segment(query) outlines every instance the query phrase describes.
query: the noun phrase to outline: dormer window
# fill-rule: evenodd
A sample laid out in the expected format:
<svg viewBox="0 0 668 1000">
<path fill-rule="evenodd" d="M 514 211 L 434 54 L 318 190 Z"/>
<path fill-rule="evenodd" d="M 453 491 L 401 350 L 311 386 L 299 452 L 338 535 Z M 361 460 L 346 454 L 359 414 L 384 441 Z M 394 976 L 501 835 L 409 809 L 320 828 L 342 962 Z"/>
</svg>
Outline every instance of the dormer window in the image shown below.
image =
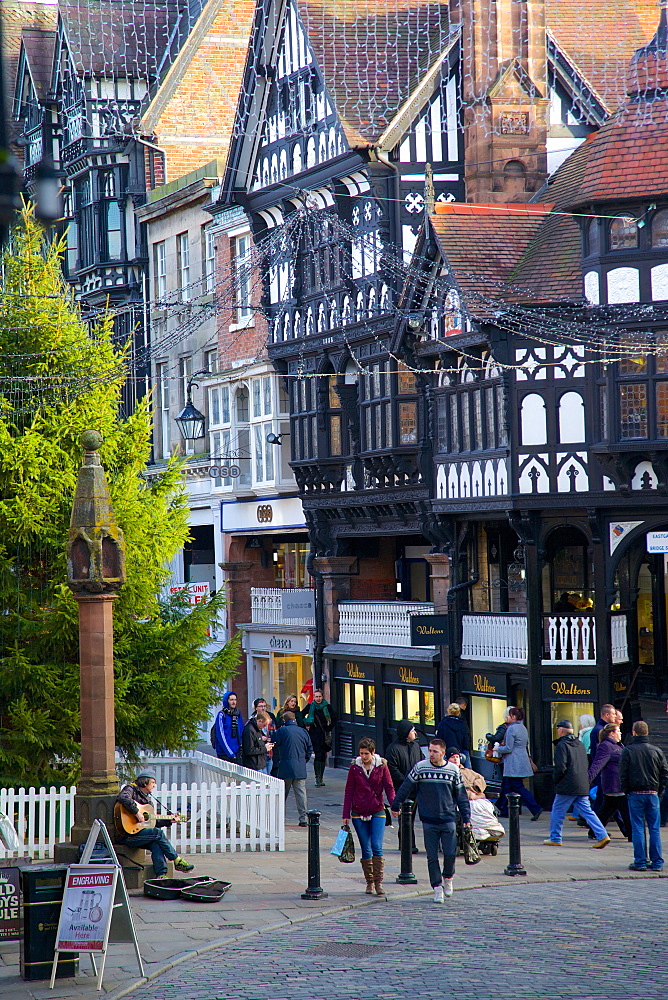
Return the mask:
<svg viewBox="0 0 668 1000">
<path fill-rule="evenodd" d="M 586 256 L 599 256 L 601 248 L 599 219 L 594 218 L 588 223 L 586 238 Z"/>
<path fill-rule="evenodd" d="M 621 215 L 610 222 L 609 235 L 609 250 L 614 251 L 638 248 L 638 233 L 637 220 L 627 215 Z"/>
<path fill-rule="evenodd" d="M 651 227 L 652 249 L 668 248 L 668 209 L 663 209 L 655 214 L 652 220 Z"/>
</svg>

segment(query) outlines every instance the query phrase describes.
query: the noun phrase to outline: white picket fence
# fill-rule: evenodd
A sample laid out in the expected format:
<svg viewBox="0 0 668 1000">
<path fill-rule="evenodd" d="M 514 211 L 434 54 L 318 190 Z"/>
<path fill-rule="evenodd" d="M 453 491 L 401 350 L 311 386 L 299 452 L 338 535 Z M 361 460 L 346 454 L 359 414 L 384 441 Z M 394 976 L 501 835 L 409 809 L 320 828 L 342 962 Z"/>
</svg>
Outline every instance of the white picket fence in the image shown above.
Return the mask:
<svg viewBox="0 0 668 1000">
<path fill-rule="evenodd" d="M 147 758 L 142 762 L 156 771 L 159 783 L 153 797 L 161 803 L 158 812 L 181 813 L 188 816 L 187 823 L 173 824 L 169 832 L 170 839 L 181 852 L 204 853 L 247 851 L 283 851 L 285 819 L 284 784 L 280 779 L 223 762 L 206 754 L 188 752 Z M 64 788 L 0 788 L 0 811 L 9 817 L 22 845 L 19 851 L 8 850 L 0 840 L 0 859 L 13 856 L 51 857 L 55 843 L 67 840 L 74 821 L 74 799 L 76 787 Z"/>
</svg>

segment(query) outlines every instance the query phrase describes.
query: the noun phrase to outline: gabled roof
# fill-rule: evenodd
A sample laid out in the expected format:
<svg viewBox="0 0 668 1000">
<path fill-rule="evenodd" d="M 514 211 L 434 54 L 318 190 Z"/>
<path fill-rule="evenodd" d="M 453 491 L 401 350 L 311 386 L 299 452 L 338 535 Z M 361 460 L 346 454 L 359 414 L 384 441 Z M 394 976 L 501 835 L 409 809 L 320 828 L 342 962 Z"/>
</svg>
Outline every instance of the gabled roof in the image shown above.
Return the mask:
<svg viewBox="0 0 668 1000">
<path fill-rule="evenodd" d="M 43 102 L 49 89 L 56 36 L 56 31 L 42 28 L 23 28 L 22 39 L 26 63 L 38 99 Z"/>
<path fill-rule="evenodd" d="M 381 4 L 374 0 L 297 0 L 296 5 L 338 114 L 352 144 L 370 144 L 377 141 L 446 45 L 454 29 L 451 23 L 448 3 L 431 0 L 389 0 Z"/>
<path fill-rule="evenodd" d="M 77 0 L 60 0 L 59 9 L 64 32 L 75 70 L 83 77 L 114 76 L 152 81 L 159 75 L 160 68 L 173 57 L 201 12 L 201 0 L 165 0 L 161 3 L 135 5 L 129 0 L 86 0 L 85 4 Z"/>
<path fill-rule="evenodd" d="M 659 16 L 657 0 L 585 0 L 545 0 L 546 23 L 558 46 L 605 103 L 610 112 L 624 103 L 626 89 L 626 72 L 629 61 L 634 51 L 647 43 L 654 33 Z"/>
<path fill-rule="evenodd" d="M 438 243 L 460 289 L 465 294 L 472 293 L 466 304 L 471 313 L 481 316 L 485 311 L 484 306 L 475 304 L 478 296 L 493 298 L 507 297 L 507 286 L 518 263 L 543 225 L 551 206 L 547 204 L 527 205 L 496 205 L 449 203 L 437 203 L 430 222 Z"/>
</svg>

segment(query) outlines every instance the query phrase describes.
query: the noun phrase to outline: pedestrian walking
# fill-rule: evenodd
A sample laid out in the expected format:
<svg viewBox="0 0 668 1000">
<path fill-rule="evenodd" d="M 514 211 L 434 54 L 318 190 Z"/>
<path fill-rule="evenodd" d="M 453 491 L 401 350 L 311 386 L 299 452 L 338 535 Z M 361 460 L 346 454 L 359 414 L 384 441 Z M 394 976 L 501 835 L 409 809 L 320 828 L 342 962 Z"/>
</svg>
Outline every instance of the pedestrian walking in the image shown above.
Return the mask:
<svg viewBox="0 0 668 1000">
<path fill-rule="evenodd" d="M 458 703 L 453 702 L 448 707 L 446 716 L 442 719 L 437 728 L 436 733 L 437 738 L 442 739 L 446 746 L 454 746 L 458 748 L 461 754 L 464 765 L 469 766 L 470 760 L 469 756 L 471 741 L 470 733 L 467 723 L 461 714 L 462 710 Z"/>
<path fill-rule="evenodd" d="M 270 721 L 268 716 L 261 712 L 257 712 L 244 727 L 242 737 L 242 762 L 245 767 L 258 771 L 262 771 L 266 773 L 267 753 L 273 749 L 273 743 L 266 743 L 263 727 Z"/>
<path fill-rule="evenodd" d="M 621 731 L 617 723 L 608 723 L 599 734 L 599 744 L 588 772 L 590 782 L 593 782 L 600 774 L 601 802 L 595 811 L 603 826 L 607 826 L 608 822 L 614 817 L 620 830 L 627 839 L 631 841 L 631 825 L 627 799 L 621 788 L 619 773 L 619 767 L 623 748 L 621 744 Z M 594 839 L 595 834 L 590 830 L 589 838 Z"/>
<path fill-rule="evenodd" d="M 568 720 L 562 720 L 557 725 L 558 738 L 555 742 L 553 780 L 556 791 L 551 814 L 550 838 L 542 842 L 546 846 L 561 846 L 563 825 L 566 814 L 569 810 L 576 812 L 590 827 L 597 838 L 591 847 L 598 849 L 606 847 L 610 840 L 604 827 L 592 809 L 588 795 L 589 783 L 586 751 L 584 746 L 574 734 L 572 723 Z"/>
<path fill-rule="evenodd" d="M 599 740 L 599 734 L 607 724 L 613 723 L 617 722 L 615 706 L 608 704 L 604 704 L 601 709 L 600 717 L 591 730 L 589 751 L 590 763 L 598 746 Z"/>
<path fill-rule="evenodd" d="M 457 849 L 457 815 L 458 809 L 464 826 L 470 826 L 470 804 L 458 767 L 445 761 L 446 746 L 441 738 L 433 738 L 428 745 L 429 759 L 416 763 L 402 784 L 391 805 L 393 815 L 398 816 L 401 805 L 406 798 L 417 798 L 419 815 L 423 825 L 423 831 L 430 883 L 434 891 L 434 903 L 441 904 L 445 897 L 452 897 Z M 438 852 L 440 847 L 443 852 L 443 869 L 441 873 Z"/>
<path fill-rule="evenodd" d="M 511 707 L 508 712 L 508 723 L 503 742 L 498 748 L 498 752 L 502 759 L 503 765 L 502 793 L 497 807 L 502 818 L 508 816 L 507 796 L 510 792 L 519 794 L 532 814 L 532 821 L 537 821 L 544 811 L 524 784 L 524 780 L 533 775 L 533 769 L 528 749 L 529 735 L 524 722 L 524 710 L 519 707 Z"/>
<path fill-rule="evenodd" d="M 622 752 L 619 771 L 621 790 L 627 794 L 635 859 L 628 869 L 636 871 L 651 870 L 660 871 L 664 866 L 660 832 L 660 800 L 668 784 L 668 764 L 662 750 L 649 742 L 649 729 L 645 721 L 637 721 L 632 726 L 633 740 Z M 647 849 L 647 832 L 649 836 L 649 859 Z"/>
<path fill-rule="evenodd" d="M 280 751 L 278 775 L 285 783 L 285 799 L 293 787 L 298 813 L 300 827 L 307 827 L 306 765 L 312 754 L 312 745 L 308 732 L 298 726 L 293 712 L 285 710 L 282 717 L 283 725 L 278 728 L 274 737 L 274 744 Z"/>
<path fill-rule="evenodd" d="M 386 823 L 384 794 L 390 803 L 394 797 L 394 789 L 386 760 L 377 754 L 374 740 L 364 737 L 358 745 L 358 756 L 352 761 L 348 773 L 344 795 L 342 820 L 344 826 L 349 825 L 351 819 L 359 840 L 361 851 L 361 864 L 366 881 L 366 894 L 384 895 L 383 881 L 384 871 L 383 842 Z"/>
<path fill-rule="evenodd" d="M 580 729 L 578 733 L 578 737 L 585 747 L 588 754 L 590 754 L 590 748 L 591 734 L 596 722 L 594 716 L 590 714 L 583 714 L 579 716 L 579 721 Z"/>
<path fill-rule="evenodd" d="M 298 701 L 296 693 L 287 697 L 282 707 L 276 714 L 276 726 L 278 728 L 284 724 L 284 717 L 286 711 L 293 714 L 297 723 L 300 728 L 305 728 L 303 714 L 298 705 Z"/>
<path fill-rule="evenodd" d="M 396 737 L 388 746 L 386 752 L 387 761 L 395 792 L 396 793 L 414 765 L 424 758 L 417 737 L 417 731 L 412 720 L 401 720 L 397 722 Z M 417 801 L 413 800 L 411 816 L 412 854 L 419 853 L 415 839 L 414 824 L 417 807 Z M 401 848 L 402 825 L 400 821 L 398 825 L 399 847 Z"/>
<path fill-rule="evenodd" d="M 337 720 L 333 707 L 325 700 L 322 690 L 316 689 L 313 693 L 313 700 L 304 711 L 304 722 L 310 736 L 314 754 L 315 787 L 325 787 L 324 774 L 328 755 L 332 749 L 332 733 Z"/>
<path fill-rule="evenodd" d="M 243 718 L 237 704 L 237 694 L 233 691 L 223 694 L 222 707 L 217 716 L 211 731 L 211 741 L 218 758 L 233 763 L 239 763 L 241 755 L 241 743 L 244 725 Z"/>
</svg>

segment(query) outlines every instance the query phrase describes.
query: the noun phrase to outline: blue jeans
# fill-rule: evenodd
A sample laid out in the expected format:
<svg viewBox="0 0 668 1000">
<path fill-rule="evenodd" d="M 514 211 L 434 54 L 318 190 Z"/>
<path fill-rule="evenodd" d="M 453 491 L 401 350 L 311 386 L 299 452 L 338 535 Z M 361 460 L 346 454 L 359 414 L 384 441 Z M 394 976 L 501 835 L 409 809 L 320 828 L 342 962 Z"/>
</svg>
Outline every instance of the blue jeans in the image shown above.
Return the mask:
<svg viewBox="0 0 668 1000">
<path fill-rule="evenodd" d="M 352 822 L 360 843 L 362 859 L 368 859 L 374 856 L 383 857 L 383 841 L 385 829 L 385 812 L 372 816 L 371 820 L 363 820 L 358 817 L 352 817 Z"/>
<path fill-rule="evenodd" d="M 569 811 L 585 820 L 593 832 L 598 841 L 608 836 L 606 830 L 592 809 L 588 795 L 576 796 L 556 793 L 553 804 L 552 803 L 550 830 L 550 841 L 562 843 L 562 829 L 565 817 Z"/>
<path fill-rule="evenodd" d="M 423 831 L 430 883 L 433 888 L 442 884 L 442 878 L 452 878 L 454 874 L 457 849 L 456 821 L 452 820 L 436 824 L 423 822 Z M 439 845 L 443 852 L 443 871 L 441 876 L 438 853 Z"/>
<path fill-rule="evenodd" d="M 156 878 L 168 873 L 166 859 L 173 861 L 178 857 L 178 853 L 166 836 L 163 829 L 155 828 L 148 828 L 122 838 L 117 838 L 119 844 L 127 845 L 131 849 L 138 849 L 144 847 L 150 851 Z"/>
<path fill-rule="evenodd" d="M 630 792 L 628 796 L 628 801 L 632 832 L 632 838 L 634 850 L 634 865 L 645 865 L 650 864 L 655 867 L 663 867 L 663 862 L 660 832 L 660 807 L 657 793 L 645 794 Z M 647 855 L 646 827 L 649 832 L 649 863 Z"/>
<path fill-rule="evenodd" d="M 507 793 L 518 793 L 525 804 L 534 816 L 541 812 L 541 808 L 529 790 L 525 787 L 523 778 L 515 777 L 508 777 L 504 776 L 502 780 L 502 788 L 501 795 L 496 804 L 500 814 L 504 818 L 508 818 L 508 812 Z"/>
<path fill-rule="evenodd" d="M 273 765 L 273 760 L 269 758 L 268 759 L 263 772 L 270 776 L 272 771 Z"/>
</svg>

